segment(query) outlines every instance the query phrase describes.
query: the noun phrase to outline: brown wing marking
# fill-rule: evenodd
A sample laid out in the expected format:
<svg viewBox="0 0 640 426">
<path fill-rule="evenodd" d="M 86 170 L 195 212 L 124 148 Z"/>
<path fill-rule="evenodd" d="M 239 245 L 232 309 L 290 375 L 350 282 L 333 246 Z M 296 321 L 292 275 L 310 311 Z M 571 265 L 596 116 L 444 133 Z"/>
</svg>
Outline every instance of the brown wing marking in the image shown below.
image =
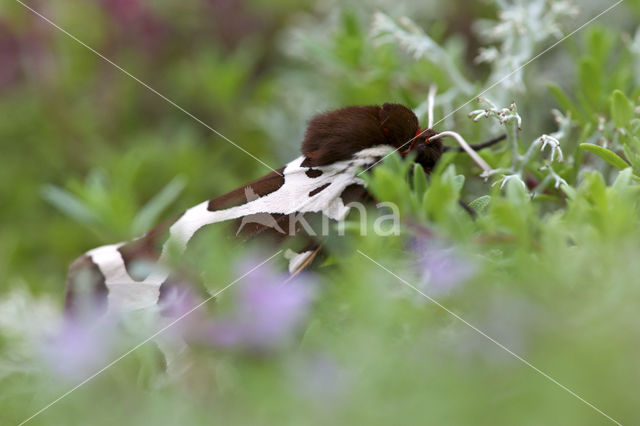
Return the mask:
<svg viewBox="0 0 640 426">
<path fill-rule="evenodd" d="M 242 205 L 252 200 L 247 200 L 247 188 L 250 188 L 251 193 L 261 197 L 277 190 L 284 184 L 285 180 L 283 174 L 284 166 L 276 171 L 270 173 L 226 194 L 209 201 L 208 210 L 211 211 L 221 210 Z"/>
<path fill-rule="evenodd" d="M 367 202 L 372 200 L 372 198 L 363 185 L 357 184 L 351 184 L 344 189 L 340 196 L 342 199 L 344 205 L 357 201 L 363 202 Z"/>
<path fill-rule="evenodd" d="M 312 197 L 328 187 L 330 184 L 331 183 L 328 183 L 316 188 L 309 192 L 309 197 Z"/>
<path fill-rule="evenodd" d="M 82 314 L 97 315 L 106 311 L 108 289 L 107 289 L 104 276 L 97 265 L 93 262 L 90 256 L 84 255 L 73 262 L 70 266 L 67 281 L 65 300 L 65 312 L 70 315 L 74 316 Z"/>
<path fill-rule="evenodd" d="M 183 215 L 179 215 L 169 220 L 165 221 L 153 228 L 142 237 L 126 243 L 118 248 L 124 262 L 126 270 L 135 281 L 142 281 L 149 275 L 150 268 L 134 268 L 135 261 L 147 261 L 151 263 L 158 262 L 163 246 L 169 237 L 169 228 Z M 276 172 L 272 172 L 242 187 L 209 201 L 208 207 L 209 211 L 219 210 L 241 205 L 247 202 L 247 187 L 257 196 L 263 196 L 280 188 L 284 182 L 284 178 Z M 282 174 L 284 167 L 277 171 Z"/>
<path fill-rule="evenodd" d="M 169 229 L 183 214 L 162 222 L 150 230 L 142 237 L 131 241 L 124 244 L 118 248 L 123 260 L 126 269 L 131 278 L 137 281 L 142 281 L 147 277 L 152 268 L 135 268 L 134 266 L 136 261 L 145 261 L 151 263 L 156 263 L 160 256 L 163 246 L 168 239 L 170 235 Z"/>
<path fill-rule="evenodd" d="M 322 175 L 323 173 L 321 170 L 317 169 L 310 168 L 304 173 L 310 178 L 316 178 Z"/>
</svg>

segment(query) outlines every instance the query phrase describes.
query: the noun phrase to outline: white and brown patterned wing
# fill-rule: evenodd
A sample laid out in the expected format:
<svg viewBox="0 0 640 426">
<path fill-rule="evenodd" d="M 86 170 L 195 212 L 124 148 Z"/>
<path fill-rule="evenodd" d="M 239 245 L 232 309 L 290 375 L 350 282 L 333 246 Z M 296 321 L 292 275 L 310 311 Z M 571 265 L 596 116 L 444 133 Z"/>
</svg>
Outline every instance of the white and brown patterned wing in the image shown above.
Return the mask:
<svg viewBox="0 0 640 426">
<path fill-rule="evenodd" d="M 388 146 L 376 146 L 356 153 L 351 159 L 317 167 L 305 165 L 306 158 L 302 156 L 291 162 L 287 166 L 217 198 L 198 204 L 172 220 L 162 223 L 141 237 L 128 242 L 104 246 L 91 250 L 71 265 L 68 281 L 66 304 L 67 310 L 71 312 L 78 309 L 78 299 L 88 300 L 100 309 L 132 310 L 154 306 L 158 303 L 163 286 L 170 277 L 170 271 L 165 267 L 169 249 L 184 251 L 197 231 L 214 224 L 235 221 L 238 229 L 237 235 L 243 239 L 267 235 L 281 239 L 288 238 L 299 233 L 301 228 L 292 223 L 292 215 L 307 214 L 321 214 L 333 220 L 342 220 L 349 211 L 348 203 L 366 196 L 365 184 L 357 176 L 357 172 L 376 162 L 392 149 Z M 138 261 L 144 261 L 157 266 L 136 271 L 135 266 Z"/>
</svg>

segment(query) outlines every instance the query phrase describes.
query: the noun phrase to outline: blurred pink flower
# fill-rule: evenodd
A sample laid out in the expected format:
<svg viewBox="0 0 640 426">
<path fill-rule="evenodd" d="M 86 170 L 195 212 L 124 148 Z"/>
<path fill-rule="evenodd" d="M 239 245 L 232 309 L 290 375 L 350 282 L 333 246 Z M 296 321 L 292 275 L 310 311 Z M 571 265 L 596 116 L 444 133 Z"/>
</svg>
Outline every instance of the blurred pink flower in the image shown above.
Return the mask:
<svg viewBox="0 0 640 426">
<path fill-rule="evenodd" d="M 215 347 L 263 352 L 276 349 L 286 343 L 302 325 L 308 314 L 314 295 L 314 287 L 307 277 L 299 276 L 290 282 L 284 283 L 289 275 L 277 273 L 267 265 L 263 265 L 238 282 L 230 291 L 234 293 L 233 302 L 231 310 L 213 317 L 206 317 L 197 310 L 184 318 L 189 324 L 184 330 L 184 339 Z M 239 268 L 238 275 L 244 275 L 260 261 L 254 261 L 245 261 Z M 183 298 L 177 297 L 174 302 L 176 306 L 170 309 L 176 312 L 187 310 L 182 304 Z M 191 321 L 187 319 L 190 315 L 195 315 Z M 232 296 L 223 294 L 219 297 L 228 297 Z M 190 301 L 187 306 L 196 304 Z"/>
<path fill-rule="evenodd" d="M 203 301 L 203 297 L 198 295 L 193 289 L 191 284 L 187 282 L 180 282 L 173 284 L 163 284 L 160 290 L 159 303 L 162 315 L 171 318 L 177 318 L 187 314 L 195 307 Z"/>
<path fill-rule="evenodd" d="M 114 336 L 113 321 L 109 318 L 103 317 L 93 321 L 68 319 L 63 322 L 62 328 L 57 335 L 45 343 L 42 349 L 42 355 L 46 364 L 50 367 L 51 371 L 62 379 L 74 381 L 85 378 L 96 371 L 106 363 Z"/>
<path fill-rule="evenodd" d="M 431 238 L 416 237 L 412 239 L 409 245 L 416 258 L 418 272 L 424 281 L 424 286 L 426 291 L 429 296 L 437 296 L 449 293 L 476 273 L 477 267 L 475 263 L 453 246 L 449 247 L 444 246 L 441 242 Z"/>
</svg>

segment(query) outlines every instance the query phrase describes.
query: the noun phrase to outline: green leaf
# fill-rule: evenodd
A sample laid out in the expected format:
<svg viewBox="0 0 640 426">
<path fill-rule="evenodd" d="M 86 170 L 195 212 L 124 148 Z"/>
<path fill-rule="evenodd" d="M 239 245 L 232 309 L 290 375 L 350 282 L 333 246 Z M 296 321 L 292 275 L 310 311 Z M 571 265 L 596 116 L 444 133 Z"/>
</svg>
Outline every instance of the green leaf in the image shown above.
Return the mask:
<svg viewBox="0 0 640 426">
<path fill-rule="evenodd" d="M 522 180 L 518 179 L 512 179 L 506 182 L 505 189 L 505 194 L 507 199 L 511 201 L 514 206 L 522 206 L 530 204 L 531 199 L 529 193 Z"/>
<path fill-rule="evenodd" d="M 426 191 L 427 186 L 427 182 L 426 175 L 422 166 L 416 163 L 413 168 L 413 189 L 415 193 L 421 195 Z"/>
<path fill-rule="evenodd" d="M 41 191 L 43 198 L 59 210 L 80 223 L 87 224 L 93 224 L 97 222 L 97 215 L 83 202 L 74 195 L 65 190 L 53 185 L 45 185 Z"/>
<path fill-rule="evenodd" d="M 637 174 L 640 169 L 640 139 L 636 136 L 631 136 L 623 146 L 624 152 L 627 160 Z"/>
<path fill-rule="evenodd" d="M 432 180 L 427 190 L 424 195 L 422 202 L 422 210 L 427 213 L 432 220 L 436 221 L 440 221 L 454 209 L 457 209 L 459 194 L 459 187 L 462 182 L 455 173 L 455 165 L 450 165 L 441 175 L 432 175 Z"/>
<path fill-rule="evenodd" d="M 459 193 L 461 192 L 465 182 L 465 176 L 463 175 L 455 175 L 452 180 L 457 191 Z"/>
<path fill-rule="evenodd" d="M 565 193 L 569 199 L 573 199 L 576 197 L 577 191 L 573 188 L 571 186 L 565 185 L 561 185 L 560 188 L 561 191 Z"/>
<path fill-rule="evenodd" d="M 392 153 L 383 159 L 386 166 L 390 168 L 391 171 L 398 172 L 399 174 L 403 174 L 405 165 L 400 155 L 396 152 L 392 152 Z"/>
<path fill-rule="evenodd" d="M 610 108 L 611 112 L 611 116 L 616 127 L 621 128 L 629 127 L 631 121 L 634 117 L 633 105 L 627 98 L 624 93 L 619 90 L 615 90 L 612 95 Z"/>
<path fill-rule="evenodd" d="M 556 196 L 554 196 L 542 193 L 543 194 L 536 194 L 532 200 L 533 201 L 537 203 L 557 203 L 562 201 Z M 566 185 L 561 185 L 564 186 Z"/>
<path fill-rule="evenodd" d="M 452 163 L 458 153 L 453 150 L 449 150 L 443 154 L 437 162 L 433 170 L 432 171 L 431 176 L 436 175 L 443 173 L 446 168 Z"/>
<path fill-rule="evenodd" d="M 403 180 L 399 178 L 397 174 L 393 172 L 387 167 L 381 166 L 374 168 L 372 176 L 368 180 L 369 185 L 368 186 L 377 199 L 384 201 L 391 201 L 395 202 L 398 201 L 398 197 L 401 193 L 398 187 L 402 182 Z"/>
<path fill-rule="evenodd" d="M 640 119 L 636 118 L 635 118 L 630 121 L 630 123 L 628 129 L 631 133 L 633 135 L 639 135 L 640 137 Z"/>
<path fill-rule="evenodd" d="M 602 27 L 594 26 L 590 30 L 586 36 L 586 40 L 589 52 L 598 63 L 606 63 L 611 53 L 612 47 L 615 42 L 615 37 L 613 33 Z"/>
<path fill-rule="evenodd" d="M 478 198 L 477 198 L 469 203 L 469 207 L 471 208 L 478 213 L 483 213 L 486 209 L 491 201 L 491 196 L 489 195 L 485 195 Z"/>
<path fill-rule="evenodd" d="M 133 232 L 136 234 L 142 233 L 152 226 L 156 221 L 158 217 L 170 204 L 174 202 L 177 197 L 182 191 L 186 184 L 186 180 L 180 177 L 176 177 L 168 184 L 154 197 L 147 203 L 137 215 L 133 221 L 131 227 Z"/>
<path fill-rule="evenodd" d="M 612 188 L 620 192 L 631 184 L 632 176 L 632 169 L 628 168 L 618 173 L 619 174 L 612 185 Z"/>
<path fill-rule="evenodd" d="M 621 170 L 622 170 L 631 166 L 628 163 L 615 153 L 607 149 L 594 144 L 586 143 L 581 143 L 580 147 L 595 154 L 613 166 Z"/>
<path fill-rule="evenodd" d="M 563 110 L 567 111 L 571 111 L 573 117 L 582 123 L 584 123 L 584 118 L 583 116 L 575 105 L 564 92 L 560 87 L 550 82 L 547 86 L 552 95 L 555 99 L 558 104 Z"/>
<path fill-rule="evenodd" d="M 602 67 L 591 57 L 586 57 L 580 62 L 579 69 L 580 92 L 586 99 L 591 107 L 597 111 L 601 105 L 600 103 L 603 86 L 602 81 Z"/>
</svg>

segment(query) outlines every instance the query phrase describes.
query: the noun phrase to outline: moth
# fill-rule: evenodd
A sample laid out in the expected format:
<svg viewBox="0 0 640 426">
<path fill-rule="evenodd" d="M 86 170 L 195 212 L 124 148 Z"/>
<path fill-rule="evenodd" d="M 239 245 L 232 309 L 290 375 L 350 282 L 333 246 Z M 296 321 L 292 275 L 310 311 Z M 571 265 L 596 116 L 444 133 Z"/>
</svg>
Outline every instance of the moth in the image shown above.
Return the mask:
<svg viewBox="0 0 640 426">
<path fill-rule="evenodd" d="M 409 108 L 399 104 L 387 103 L 381 106 L 350 106 L 318 115 L 310 119 L 301 148 L 302 154 L 284 166 L 231 192 L 192 207 L 173 219 L 163 222 L 140 237 L 131 241 L 102 246 L 89 251 L 71 264 L 67 281 L 65 308 L 70 315 L 80 309 L 80 303 L 87 303 L 87 293 L 91 304 L 99 310 L 132 310 L 150 307 L 161 303 L 172 283 L 172 277 L 167 268 L 153 268 L 147 273 L 136 272 L 134 266 L 139 260 L 163 266 L 169 255 L 169 248 L 185 251 L 196 231 L 221 223 L 236 222 L 237 237 L 245 239 L 269 235 L 277 241 L 294 236 L 302 230 L 291 222 L 295 214 L 320 214 L 334 221 L 343 220 L 349 212 L 349 203 L 369 197 L 364 182 L 357 174 L 376 165 L 387 155 L 395 151 L 421 165 L 428 174 L 448 147 L 442 144 L 441 138 L 452 132 L 437 133 L 431 128 L 421 129 L 416 116 Z M 290 273 L 295 274 L 310 263 L 319 250 L 318 244 L 312 240 L 301 252 L 292 256 L 289 265 Z M 491 145 L 502 138 L 497 138 L 486 143 L 472 147 L 464 147 L 467 151 Z"/>
</svg>

